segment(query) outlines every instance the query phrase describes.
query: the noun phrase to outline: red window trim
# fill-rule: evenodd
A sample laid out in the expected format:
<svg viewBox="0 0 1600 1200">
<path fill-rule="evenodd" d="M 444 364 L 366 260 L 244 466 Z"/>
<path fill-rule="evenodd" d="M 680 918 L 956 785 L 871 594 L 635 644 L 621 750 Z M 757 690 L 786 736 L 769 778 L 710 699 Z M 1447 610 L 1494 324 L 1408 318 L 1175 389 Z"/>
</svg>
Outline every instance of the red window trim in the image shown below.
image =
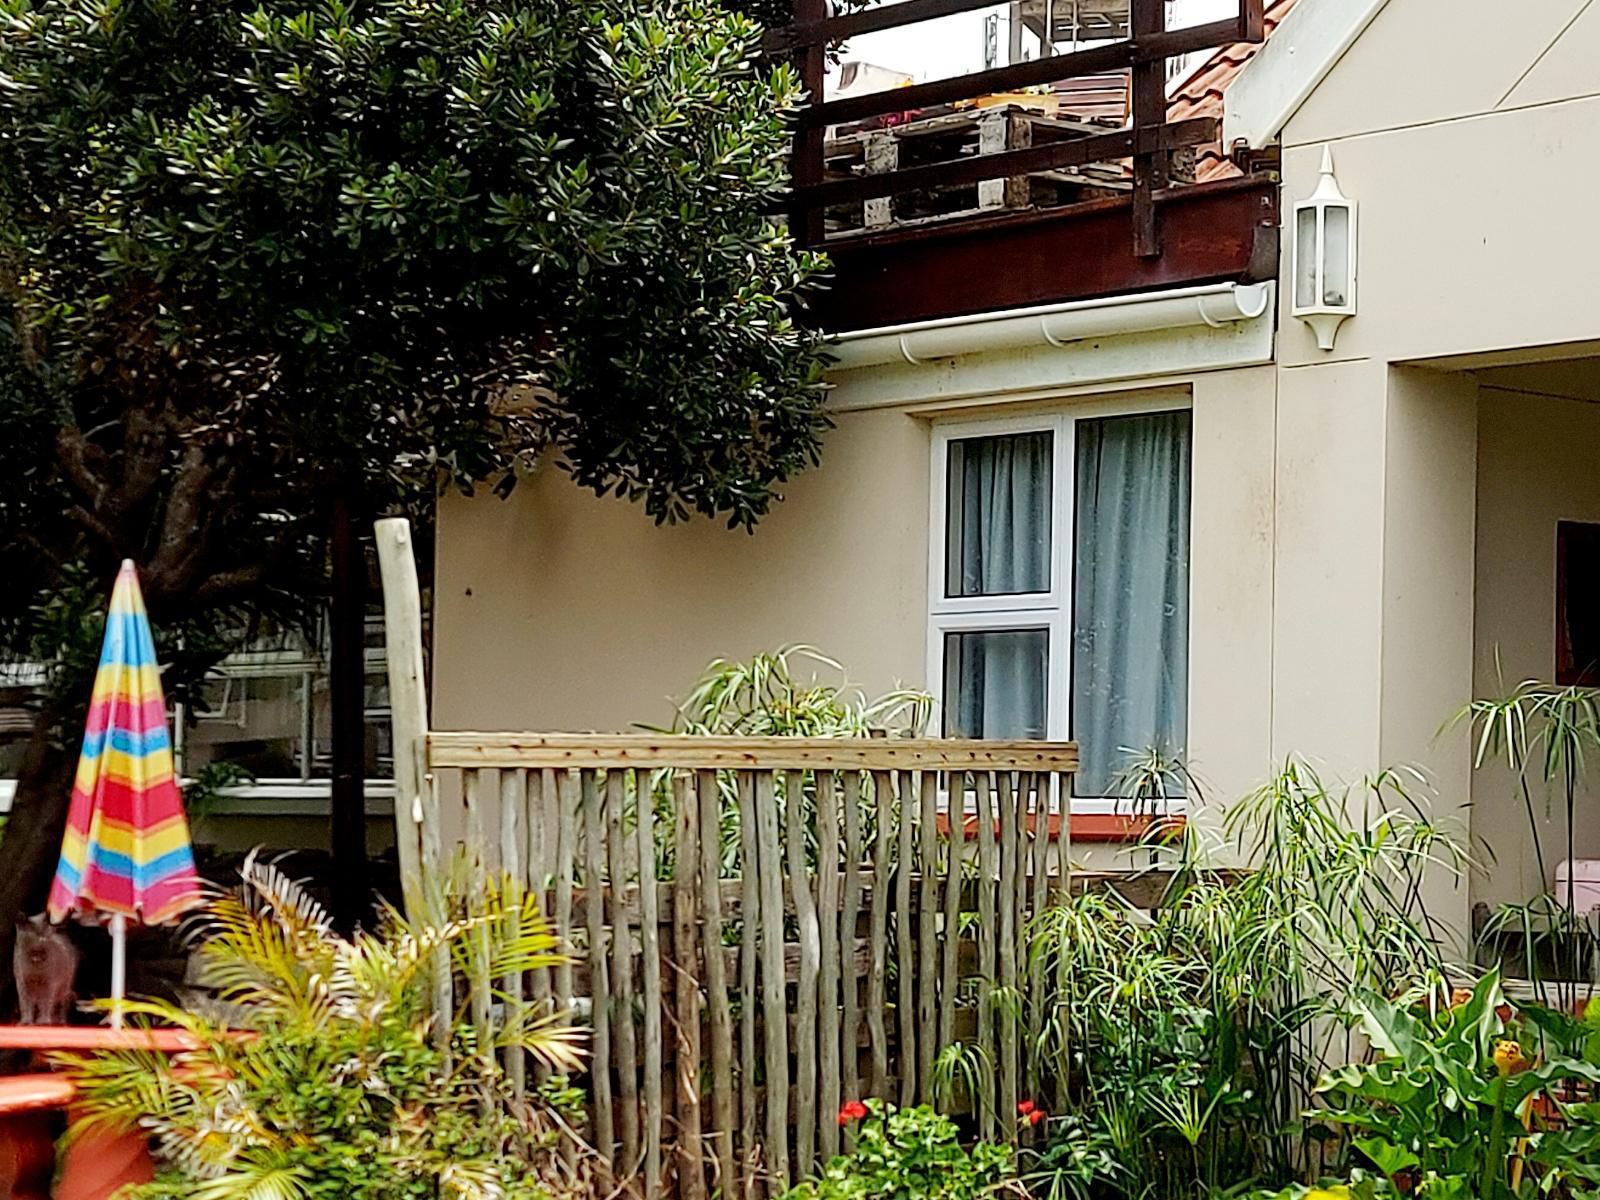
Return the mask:
<svg viewBox="0 0 1600 1200">
<path fill-rule="evenodd" d="M 1159 820 L 1175 832 L 1185 827 L 1186 819 L 1181 813 L 1163 817 L 1144 815 L 1110 813 L 1083 813 L 1070 816 L 1070 841 L 1086 843 L 1125 843 L 1138 841 L 1145 837 Z M 969 840 L 976 838 L 977 825 L 976 818 L 968 817 L 964 822 L 964 836 Z M 1060 817 L 1051 816 L 1048 837 L 1053 841 L 1059 839 Z M 942 813 L 937 821 L 940 834 L 948 835 L 950 827 L 948 816 Z"/>
</svg>

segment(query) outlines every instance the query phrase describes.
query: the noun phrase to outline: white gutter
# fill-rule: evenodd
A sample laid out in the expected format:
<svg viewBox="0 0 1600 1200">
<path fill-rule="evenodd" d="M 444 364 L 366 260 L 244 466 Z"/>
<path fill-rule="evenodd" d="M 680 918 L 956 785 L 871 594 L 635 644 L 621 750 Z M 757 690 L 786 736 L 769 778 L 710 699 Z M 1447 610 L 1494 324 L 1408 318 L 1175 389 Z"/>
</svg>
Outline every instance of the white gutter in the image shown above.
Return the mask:
<svg viewBox="0 0 1600 1200">
<path fill-rule="evenodd" d="M 1217 284 L 1179 289 L 1166 292 L 1062 303 L 995 313 L 975 314 L 851 332 L 838 336 L 828 350 L 837 361 L 834 370 L 849 370 L 895 363 L 923 364 L 933 360 L 973 354 L 1053 346 L 1061 349 L 1080 341 L 1196 326 L 1219 327 L 1263 317 L 1270 303 L 1270 285 Z"/>
</svg>

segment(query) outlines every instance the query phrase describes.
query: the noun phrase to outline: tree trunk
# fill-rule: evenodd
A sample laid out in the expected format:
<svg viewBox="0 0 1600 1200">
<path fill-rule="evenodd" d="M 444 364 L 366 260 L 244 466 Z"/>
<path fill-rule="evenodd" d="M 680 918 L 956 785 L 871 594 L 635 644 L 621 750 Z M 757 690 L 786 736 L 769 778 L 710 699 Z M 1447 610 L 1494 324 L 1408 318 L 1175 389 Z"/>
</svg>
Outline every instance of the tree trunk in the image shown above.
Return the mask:
<svg viewBox="0 0 1600 1200">
<path fill-rule="evenodd" d="M 364 794 L 365 738 L 365 666 L 364 653 L 366 558 L 349 495 L 336 496 L 331 544 L 332 598 L 330 664 L 332 767 L 330 822 L 330 846 L 333 863 L 332 911 L 337 929 L 348 935 L 369 922 L 371 906 Z"/>
<path fill-rule="evenodd" d="M 11 811 L 0 841 L 0 977 L 6 981 L 0 991 L 0 1013 L 14 1014 L 16 1001 L 12 963 L 16 925 L 20 918 L 42 911 L 60 852 L 81 734 L 81 721 L 75 722 L 47 709 L 38 714 L 19 770 Z M 63 739 L 63 727 L 74 731 Z"/>
</svg>

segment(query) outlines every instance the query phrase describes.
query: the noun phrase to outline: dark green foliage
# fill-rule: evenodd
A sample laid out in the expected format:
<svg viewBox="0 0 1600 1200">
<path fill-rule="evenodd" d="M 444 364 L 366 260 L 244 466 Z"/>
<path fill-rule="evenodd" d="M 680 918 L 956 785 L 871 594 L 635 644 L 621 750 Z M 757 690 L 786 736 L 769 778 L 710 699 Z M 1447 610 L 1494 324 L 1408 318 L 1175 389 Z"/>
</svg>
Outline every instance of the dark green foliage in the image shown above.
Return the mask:
<svg viewBox="0 0 1600 1200">
<path fill-rule="evenodd" d="M 748 62 L 757 27 L 705 0 L 518 0 L 347 4 L 280 0 L 249 11 L 215 0 L 6 0 L 9 27 L 0 48 L 0 252 L 27 369 L 42 385 L 30 411 L 73 401 L 79 417 L 114 417 L 146 387 L 162 388 L 182 414 L 208 418 L 286 471 L 314 458 L 412 492 L 444 464 L 463 482 L 492 479 L 554 443 L 585 486 L 621 489 L 667 520 L 694 510 L 748 524 L 765 510 L 772 485 L 813 458 L 821 422 L 811 341 L 791 324 L 788 301 L 815 267 L 761 214 L 783 187 L 787 135 L 781 111 L 797 97 L 788 67 L 763 78 Z M 27 423 L 46 445 L 59 416 Z"/>
<path fill-rule="evenodd" d="M 275 0 L 249 10 L 220 0 L 5 0 L 0 65 L 0 432 L 7 575 L 59 591 L 83 563 L 96 586 L 124 555 L 140 561 L 152 608 L 171 621 L 236 601 L 259 607 L 270 589 L 300 595 L 321 570 L 321 543 L 332 485 L 360 490 L 372 507 L 426 500 L 443 478 L 505 487 L 552 446 L 580 485 L 640 500 L 659 521 L 703 513 L 748 526 L 766 511 L 777 484 L 815 459 L 823 426 L 814 339 L 792 322 L 795 298 L 818 265 L 765 216 L 785 184 L 786 109 L 798 96 L 790 68 L 757 71 L 750 58 L 758 27 L 706 0 L 456 0 L 446 3 Z M 23 586 L 1 602 L 0 629 L 19 626 L 37 591 Z"/>
<path fill-rule="evenodd" d="M 659 522 L 703 514 L 748 528 L 766 513 L 783 481 L 816 460 L 824 427 L 817 338 L 794 320 L 819 258 L 796 250 L 771 216 L 786 185 L 789 109 L 800 97 L 793 68 L 756 60 L 759 26 L 706 0 L 97 0 L 0 0 L 0 579 L 0 657 L 51 663 L 53 678 L 17 803 L 25 811 L 72 750 L 110 578 L 123 557 L 139 564 L 171 695 L 203 675 L 255 622 L 300 623 L 323 588 L 334 499 L 367 513 L 430 507 L 440 485 L 505 489 L 541 459 L 568 470 L 580 486 L 638 501 Z M 0 928 L 19 902 L 6 891 L 29 872 L 0 848 Z M 46 844 L 59 811 L 29 822 Z"/>
</svg>

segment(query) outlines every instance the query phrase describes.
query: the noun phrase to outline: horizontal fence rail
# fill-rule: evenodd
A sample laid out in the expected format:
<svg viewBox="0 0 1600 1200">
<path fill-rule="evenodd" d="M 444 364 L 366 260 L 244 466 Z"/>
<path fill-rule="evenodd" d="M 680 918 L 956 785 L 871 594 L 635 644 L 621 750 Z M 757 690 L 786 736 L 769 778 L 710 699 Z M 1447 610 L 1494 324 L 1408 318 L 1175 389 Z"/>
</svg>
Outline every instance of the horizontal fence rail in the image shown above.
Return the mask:
<svg viewBox="0 0 1600 1200">
<path fill-rule="evenodd" d="M 600 1186 L 654 1195 L 776 1197 L 851 1142 L 835 1117 L 844 1101 L 868 1097 L 960 1107 L 988 1134 L 1015 1135 L 1018 1100 L 1038 1093 L 1040 1068 L 1018 999 L 1026 988 L 1028 921 L 1072 885 L 1067 843 L 1076 746 L 1062 742 L 434 733 L 426 738 L 429 771 L 460 771 L 468 845 L 483 848 L 484 867 L 509 872 L 538 892 L 571 960 L 506 982 L 507 995 L 591 1025 L 589 1135 L 604 1166 Z M 987 1068 L 955 1096 L 940 1073 L 939 1052 L 958 1041 L 972 1046 Z M 520 1082 L 530 1067 L 516 1051 L 507 1075 Z"/>
</svg>

